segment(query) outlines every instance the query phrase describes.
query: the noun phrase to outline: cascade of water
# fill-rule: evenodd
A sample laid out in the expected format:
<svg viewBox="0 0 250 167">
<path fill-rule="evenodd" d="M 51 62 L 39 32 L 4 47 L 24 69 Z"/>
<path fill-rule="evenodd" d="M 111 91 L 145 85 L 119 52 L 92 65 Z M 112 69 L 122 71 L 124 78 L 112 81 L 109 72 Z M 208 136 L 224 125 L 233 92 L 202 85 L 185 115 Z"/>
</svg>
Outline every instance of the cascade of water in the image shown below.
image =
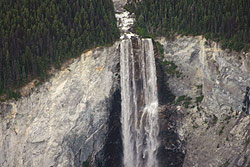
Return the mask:
<svg viewBox="0 0 250 167">
<path fill-rule="evenodd" d="M 115 5 L 116 15 L 118 22 L 118 26 L 121 32 L 120 56 L 121 74 L 121 85 L 122 107 L 122 112 L 121 116 L 123 140 L 123 162 L 125 167 L 157 167 L 158 165 L 156 155 L 159 144 L 157 138 L 159 129 L 157 109 L 158 105 L 156 74 L 156 68 L 155 64 L 153 44 L 151 39 L 141 39 L 135 34 L 131 32 L 131 28 L 135 20 L 132 14 L 123 9 L 123 1 L 113 0 Z"/>
<path fill-rule="evenodd" d="M 123 161 L 125 167 L 156 167 L 157 165 L 156 152 L 159 145 L 157 138 L 158 132 L 159 131 L 157 110 L 158 104 L 157 90 L 156 73 L 153 44 L 151 39 L 141 39 L 137 38 L 138 44 L 138 48 L 137 52 L 133 49 L 132 40 L 130 39 L 123 39 L 121 42 L 121 56 L 120 60 L 121 66 L 121 77 L 122 111 L 122 119 L 121 117 L 123 135 L 124 157 Z"/>
</svg>

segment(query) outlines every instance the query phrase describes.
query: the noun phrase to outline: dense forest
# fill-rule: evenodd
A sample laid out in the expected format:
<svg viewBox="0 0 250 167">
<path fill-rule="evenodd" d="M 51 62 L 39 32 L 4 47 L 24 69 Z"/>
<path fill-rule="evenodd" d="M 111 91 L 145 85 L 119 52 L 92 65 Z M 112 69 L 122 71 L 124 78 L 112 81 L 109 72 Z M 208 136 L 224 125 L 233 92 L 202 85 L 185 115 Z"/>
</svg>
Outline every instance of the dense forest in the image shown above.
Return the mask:
<svg viewBox="0 0 250 167">
<path fill-rule="evenodd" d="M 50 66 L 59 67 L 62 62 L 69 58 L 79 56 L 85 50 L 100 45 L 110 44 L 119 38 L 119 31 L 117 27 L 112 0 L 45 0 L 41 1 L 37 0 L 1 0 L 0 3 L 0 94 L 13 94 L 13 90 L 23 85 L 34 78 L 39 78 L 42 80 L 47 77 Z"/>
<path fill-rule="evenodd" d="M 126 6 L 127 9 L 135 13 L 137 20 L 137 33 L 143 36 L 147 36 L 151 34 L 164 36 L 168 38 L 174 36 L 175 34 L 192 35 L 204 35 L 207 39 L 211 39 L 221 43 L 221 47 L 232 49 L 238 51 L 243 50 L 248 51 L 250 44 L 250 0 L 144 0 L 139 3 L 132 3 Z"/>
</svg>

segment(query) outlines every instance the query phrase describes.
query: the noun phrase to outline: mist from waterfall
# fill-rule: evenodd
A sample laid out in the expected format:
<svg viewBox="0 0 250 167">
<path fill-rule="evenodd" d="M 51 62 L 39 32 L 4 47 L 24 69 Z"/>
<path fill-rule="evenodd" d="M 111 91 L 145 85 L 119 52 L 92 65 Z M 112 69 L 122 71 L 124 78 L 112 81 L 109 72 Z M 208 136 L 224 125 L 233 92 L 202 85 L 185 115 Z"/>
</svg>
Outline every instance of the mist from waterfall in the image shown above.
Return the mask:
<svg viewBox="0 0 250 167">
<path fill-rule="evenodd" d="M 121 58 L 120 56 L 121 70 L 121 84 L 122 106 L 122 114 L 121 119 L 122 125 L 124 157 L 123 162 L 125 167 L 157 167 L 158 165 L 156 155 L 159 144 L 157 138 L 159 130 L 157 109 L 158 105 L 156 71 L 153 44 L 152 39 L 140 39 L 134 36 L 134 38 L 137 43 L 134 49 L 132 39 L 128 38 L 121 41 L 120 50 Z"/>
</svg>

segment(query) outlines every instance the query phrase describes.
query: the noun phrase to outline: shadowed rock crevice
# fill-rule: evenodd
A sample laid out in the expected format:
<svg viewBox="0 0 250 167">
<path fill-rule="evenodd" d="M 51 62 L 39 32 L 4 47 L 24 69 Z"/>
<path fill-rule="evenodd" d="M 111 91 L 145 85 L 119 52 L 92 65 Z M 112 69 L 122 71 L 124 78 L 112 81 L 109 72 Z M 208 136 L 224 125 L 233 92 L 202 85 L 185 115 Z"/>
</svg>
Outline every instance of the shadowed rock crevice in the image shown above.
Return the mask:
<svg viewBox="0 0 250 167">
<path fill-rule="evenodd" d="M 159 104 L 161 105 L 165 105 L 169 104 L 174 103 L 175 97 L 175 96 L 171 91 L 167 85 L 168 77 L 166 76 L 164 68 L 162 64 L 162 60 L 156 57 L 156 61 L 157 77 L 158 92 Z"/>
<path fill-rule="evenodd" d="M 175 97 L 167 85 L 169 79 L 166 74 L 164 66 L 162 64 L 162 60 L 159 54 L 156 46 L 154 44 L 155 55 L 156 59 L 157 79 L 158 93 L 159 103 L 160 105 L 158 110 L 159 114 L 159 122 L 160 128 L 159 139 L 161 144 L 158 150 L 159 167 L 180 167 L 183 165 L 185 156 L 185 141 L 180 139 L 179 135 L 177 131 L 178 124 L 181 122 L 183 115 L 176 111 L 176 107 L 172 104 L 174 104 Z"/>
<path fill-rule="evenodd" d="M 179 123 L 182 117 L 183 117 L 180 113 L 176 112 L 175 107 L 167 106 L 165 107 L 160 108 L 159 116 L 160 120 L 159 122 L 160 126 L 160 132 L 159 137 L 161 141 L 161 145 L 160 145 L 158 153 L 159 162 L 159 167 L 180 167 L 183 165 L 185 156 L 185 141 L 181 140 L 177 131 L 178 121 Z"/>
<path fill-rule="evenodd" d="M 244 98 L 243 104 L 242 111 L 248 114 L 250 114 L 250 86 L 249 85 L 246 89 L 246 92 Z"/>
<path fill-rule="evenodd" d="M 117 89 L 113 95 L 111 102 L 110 115 L 109 114 L 108 125 L 108 132 L 106 138 L 105 144 L 103 150 L 96 155 L 96 161 L 95 163 L 97 167 L 117 167 L 122 166 L 122 162 L 123 152 L 122 143 L 121 124 L 120 120 L 121 110 L 121 94 L 120 89 Z"/>
</svg>

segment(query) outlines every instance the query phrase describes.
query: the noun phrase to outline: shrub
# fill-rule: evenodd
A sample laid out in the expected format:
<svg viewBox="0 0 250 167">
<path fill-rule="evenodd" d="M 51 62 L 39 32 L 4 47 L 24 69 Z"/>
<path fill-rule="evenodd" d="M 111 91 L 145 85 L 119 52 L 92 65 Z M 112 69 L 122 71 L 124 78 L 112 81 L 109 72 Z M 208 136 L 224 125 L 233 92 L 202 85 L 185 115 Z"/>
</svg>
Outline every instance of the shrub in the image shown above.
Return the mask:
<svg viewBox="0 0 250 167">
<path fill-rule="evenodd" d="M 213 125 L 215 125 L 217 123 L 218 119 L 215 115 L 213 115 L 212 124 Z"/>
<path fill-rule="evenodd" d="M 197 103 L 197 104 L 202 102 L 202 101 L 204 97 L 203 95 L 196 97 L 196 99 L 195 103 Z"/>
<path fill-rule="evenodd" d="M 219 136 L 223 133 L 224 127 L 225 126 L 222 126 L 219 132 Z"/>
</svg>

